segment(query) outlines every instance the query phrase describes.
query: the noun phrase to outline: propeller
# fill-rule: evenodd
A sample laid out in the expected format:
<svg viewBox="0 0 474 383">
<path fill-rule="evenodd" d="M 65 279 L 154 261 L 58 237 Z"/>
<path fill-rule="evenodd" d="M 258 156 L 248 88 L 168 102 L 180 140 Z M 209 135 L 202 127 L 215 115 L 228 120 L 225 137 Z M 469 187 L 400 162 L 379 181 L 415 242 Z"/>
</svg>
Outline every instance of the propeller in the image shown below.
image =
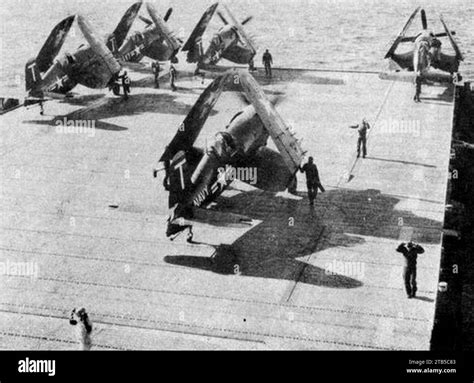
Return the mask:
<svg viewBox="0 0 474 383">
<path fill-rule="evenodd" d="M 141 15 L 140 14 L 139 18 L 142 22 L 143 21 L 145 24 L 150 25 L 154 23 L 149 19 Z"/>
<path fill-rule="evenodd" d="M 164 17 L 164 21 L 167 22 L 172 14 L 173 12 L 173 8 L 169 8 L 167 12 Z"/>
<path fill-rule="evenodd" d="M 229 24 L 225 17 L 224 16 L 219 10 L 217 13 L 220 18 L 225 25 L 228 25 Z"/>
<path fill-rule="evenodd" d="M 426 30 L 427 28 L 427 24 L 426 13 L 424 9 L 422 9 L 421 12 L 421 18 L 423 30 Z"/>
<path fill-rule="evenodd" d="M 253 16 L 249 16 L 240 23 L 243 25 L 244 25 L 251 21 L 253 18 Z"/>
</svg>

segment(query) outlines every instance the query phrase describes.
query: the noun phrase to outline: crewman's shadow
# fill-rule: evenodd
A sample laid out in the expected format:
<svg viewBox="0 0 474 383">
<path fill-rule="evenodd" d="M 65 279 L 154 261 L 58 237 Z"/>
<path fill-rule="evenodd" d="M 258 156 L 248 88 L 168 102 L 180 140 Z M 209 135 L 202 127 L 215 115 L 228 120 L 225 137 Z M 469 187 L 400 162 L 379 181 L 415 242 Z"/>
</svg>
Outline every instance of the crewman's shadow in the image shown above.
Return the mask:
<svg viewBox="0 0 474 383">
<path fill-rule="evenodd" d="M 426 302 L 434 302 L 434 299 L 428 298 L 429 297 L 419 296 L 415 296 L 414 299 Z"/>
</svg>

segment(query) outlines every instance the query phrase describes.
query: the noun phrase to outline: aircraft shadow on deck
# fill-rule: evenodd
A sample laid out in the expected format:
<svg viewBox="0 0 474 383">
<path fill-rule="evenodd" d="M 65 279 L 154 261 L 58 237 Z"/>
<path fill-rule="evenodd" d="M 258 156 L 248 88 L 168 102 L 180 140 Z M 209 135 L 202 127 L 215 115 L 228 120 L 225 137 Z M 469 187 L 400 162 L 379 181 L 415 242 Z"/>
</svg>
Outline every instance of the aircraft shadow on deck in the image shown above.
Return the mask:
<svg viewBox="0 0 474 383">
<path fill-rule="evenodd" d="M 56 125 L 56 121 L 62 120 L 66 117 L 69 121 L 73 119 L 67 116 L 58 116 L 51 120 L 30 120 L 24 121 L 25 123 L 39 125 L 44 125 L 50 127 L 49 131 L 53 132 Z M 119 132 L 120 131 L 127 131 L 128 128 L 114 124 L 98 120 L 96 120 L 94 128 L 98 130 L 113 131 Z"/>
<path fill-rule="evenodd" d="M 433 165 L 416 162 L 410 161 L 391 159 L 382 158 L 378 157 L 368 156 L 366 158 L 369 160 L 381 161 L 386 162 L 397 163 L 407 165 L 412 165 L 424 167 L 429 168 L 435 168 L 437 167 Z"/>
<path fill-rule="evenodd" d="M 83 106 L 87 106 L 92 102 L 98 101 L 99 100 L 106 96 L 106 94 L 93 94 L 81 95 L 73 94 L 73 96 L 72 97 L 68 97 L 63 100 L 59 101 L 65 104 Z"/>
<path fill-rule="evenodd" d="M 209 84 L 201 84 L 201 80 L 198 78 L 196 78 L 195 83 L 200 85 L 197 87 L 190 88 L 182 86 L 178 78 L 175 84 L 177 88 L 176 94 L 182 93 L 195 94 L 199 96 L 207 86 Z M 153 76 L 149 76 L 132 82 L 132 92 L 134 88 L 155 89 L 155 82 Z M 171 91 L 169 83 L 169 79 L 162 79 L 162 77 L 159 81 L 160 90 Z"/>
<path fill-rule="evenodd" d="M 322 71 L 318 71 L 305 69 L 291 68 L 272 68 L 272 77 L 267 77 L 263 68 L 259 68 L 258 70 L 250 72 L 254 78 L 258 81 L 261 86 L 270 85 L 290 83 L 296 83 L 316 85 L 345 85 L 345 81 L 341 78 L 330 77 L 330 73 L 323 74 L 325 73 Z"/>
<path fill-rule="evenodd" d="M 436 102 L 432 102 L 437 104 L 446 103 L 452 103 L 454 99 L 454 87 L 452 86 L 448 86 L 444 91 L 438 95 L 434 96 L 424 96 L 422 92 L 420 96 L 421 102 L 426 101 L 424 102 L 431 103 L 428 101 L 438 101 Z"/>
<path fill-rule="evenodd" d="M 240 194 L 229 198 L 221 196 L 217 203 L 219 211 L 227 211 L 244 215 L 262 222 L 248 231 L 231 245 L 218 245 L 213 259 L 187 255 L 167 256 L 163 259 L 170 264 L 200 269 L 226 275 L 237 274 L 253 277 L 294 280 L 307 284 L 335 288 L 357 288 L 363 285 L 362 281 L 349 276 L 327 273 L 325 269 L 307 263 L 304 258 L 313 253 L 312 260 L 317 259 L 319 253 L 329 248 L 349 248 L 366 243 L 362 236 L 381 237 L 398 241 L 401 228 L 397 227 L 399 217 L 403 217 L 405 225 L 415 227 L 439 227 L 439 222 L 417 216 L 408 211 L 402 211 L 393 209 L 401 199 L 383 194 L 379 191 L 370 189 L 361 191 L 346 189 L 334 189 L 318 195 L 317 203 L 313 212 L 309 207 L 307 199 L 296 200 L 279 197 L 269 192 L 254 191 Z M 416 239 L 424 243 L 436 243 L 440 235 Z M 386 255 L 388 260 L 393 257 L 402 257 L 394 250 Z M 387 222 L 391 223 L 389 231 L 383 229 Z M 199 229 L 195 228 L 195 237 L 199 239 Z M 290 218 L 294 219 L 294 226 L 289 226 Z M 329 264 L 332 260 L 325 260 Z M 357 261 L 355 257 L 352 262 Z"/>
<path fill-rule="evenodd" d="M 47 121 L 43 120 L 33 120 L 25 121 L 26 123 L 55 126 L 55 122 L 65 118 L 69 121 L 80 120 L 96 120 L 95 128 L 100 130 L 119 131 L 129 130 L 128 128 L 107 122 L 101 121 L 101 119 L 111 118 L 123 116 L 132 116 L 147 113 L 156 113 L 184 115 L 188 113 L 192 106 L 175 100 L 180 95 L 159 94 L 139 93 L 130 95 L 130 98 L 126 101 L 120 97 L 107 99 L 102 105 L 99 99 L 97 106 L 92 105 L 88 105 L 83 108 L 72 112 L 66 115 L 56 116 L 51 120 Z M 212 116 L 219 112 L 213 110 L 210 114 Z M 48 113 L 46 108 L 46 114 Z"/>
</svg>

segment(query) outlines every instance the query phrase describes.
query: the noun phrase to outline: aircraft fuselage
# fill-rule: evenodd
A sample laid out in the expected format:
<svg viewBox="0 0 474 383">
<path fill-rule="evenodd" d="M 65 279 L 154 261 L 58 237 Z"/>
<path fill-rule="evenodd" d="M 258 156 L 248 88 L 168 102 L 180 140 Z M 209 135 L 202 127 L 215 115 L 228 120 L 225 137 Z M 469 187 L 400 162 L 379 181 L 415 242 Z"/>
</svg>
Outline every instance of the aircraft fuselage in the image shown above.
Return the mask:
<svg viewBox="0 0 474 383">
<path fill-rule="evenodd" d="M 250 49 L 241 44 L 239 36 L 235 28 L 231 25 L 227 25 L 219 30 L 212 38 L 210 44 L 201 60 L 202 64 L 206 65 L 210 64 L 215 65 L 222 57 L 237 64 L 248 64 L 254 55 L 254 52 Z"/>
<path fill-rule="evenodd" d="M 57 62 L 60 68 L 72 81 L 93 89 L 99 89 L 107 87 L 114 76 L 119 73 L 114 71 L 113 72 L 105 60 L 95 53 L 91 47 L 87 45 L 81 45 L 74 54 L 66 53 L 57 59 Z"/>
<path fill-rule="evenodd" d="M 128 37 L 118 51 L 118 56 L 125 61 L 138 62 L 145 56 L 158 61 L 168 61 L 177 53 L 167 43 L 155 26 L 150 26 L 146 28 L 144 32 L 135 32 Z"/>
<path fill-rule="evenodd" d="M 269 136 L 255 110 L 253 106 L 248 106 L 236 115 L 225 130 L 216 134 L 212 142 L 205 148 L 204 153 L 197 162 L 187 164 L 182 155 L 177 154 L 171 162 L 167 176 L 168 179 L 170 173 L 174 173 L 176 177 L 181 178 L 174 183 L 182 188 L 181 192 L 182 198 L 171 212 L 171 217 L 178 215 L 177 211 L 181 215 L 183 210 L 190 206 L 199 207 L 205 206 L 217 198 L 233 180 L 225 170 L 230 169 L 226 166 L 237 166 L 241 163 L 245 164 L 252 159 L 260 148 L 266 145 Z M 187 227 L 169 223 L 168 233 L 174 234 L 185 229 Z M 184 175 L 190 173 L 190 183 L 186 183 Z M 193 167 L 190 169 L 183 169 L 187 166 Z"/>
</svg>

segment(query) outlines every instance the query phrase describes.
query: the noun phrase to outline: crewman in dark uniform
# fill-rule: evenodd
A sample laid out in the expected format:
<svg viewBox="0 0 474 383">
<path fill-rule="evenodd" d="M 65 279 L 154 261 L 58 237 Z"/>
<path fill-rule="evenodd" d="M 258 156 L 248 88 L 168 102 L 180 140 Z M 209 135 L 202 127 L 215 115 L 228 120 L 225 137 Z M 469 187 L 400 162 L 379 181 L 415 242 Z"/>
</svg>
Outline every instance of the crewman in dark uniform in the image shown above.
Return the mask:
<svg viewBox="0 0 474 383">
<path fill-rule="evenodd" d="M 408 242 L 407 244 L 401 243 L 395 251 L 402 253 L 405 259 L 405 265 L 403 271 L 403 276 L 406 292 L 409 299 L 415 297 L 417 289 L 416 277 L 417 255 L 424 253 L 424 249 L 419 245 L 412 242 Z"/>
<path fill-rule="evenodd" d="M 364 118 L 360 124 L 350 126 L 350 128 L 359 130 L 358 131 L 358 135 L 359 133 L 357 144 L 357 157 L 360 157 L 360 150 L 362 144 L 363 158 L 365 158 L 367 154 L 366 142 L 367 144 L 367 132 L 370 128 L 370 126 L 365 118 Z"/>
<path fill-rule="evenodd" d="M 421 102 L 420 97 L 422 85 L 422 79 L 420 74 L 417 74 L 414 81 L 415 83 L 415 90 L 414 101 L 417 102 Z"/>
<path fill-rule="evenodd" d="M 252 72 L 256 70 L 253 57 L 249 60 L 249 72 Z"/>
<path fill-rule="evenodd" d="M 310 202 L 310 206 L 314 206 L 314 201 L 317 195 L 318 187 L 322 192 L 326 192 L 320 181 L 317 167 L 314 163 L 313 157 L 309 157 L 308 162 L 299 170 L 303 173 L 306 173 L 307 186 L 309 202 Z"/>
<path fill-rule="evenodd" d="M 430 66 L 436 66 L 440 62 L 441 58 L 441 48 L 442 44 L 440 40 L 435 37 L 431 40 L 429 53 L 430 53 L 428 57 L 429 58 Z"/>
<path fill-rule="evenodd" d="M 265 52 L 263 55 L 262 62 L 265 68 L 265 73 L 267 77 L 272 77 L 272 67 L 273 61 L 272 56 L 270 53 L 268 49 L 267 48 Z"/>
<path fill-rule="evenodd" d="M 155 88 L 159 88 L 159 79 L 160 65 L 158 61 L 154 61 L 152 64 L 152 70 L 154 75 L 155 87 Z"/>
<path fill-rule="evenodd" d="M 173 92 L 177 90 L 176 84 L 175 86 L 175 81 L 177 77 L 177 71 L 172 62 L 170 65 L 169 72 L 170 82 L 170 86 Z"/>
<path fill-rule="evenodd" d="M 130 88 L 131 86 L 131 82 L 129 77 L 128 76 L 127 71 L 124 71 L 124 74 L 121 76 L 123 89 L 124 93 L 124 99 L 127 100 L 128 100 L 129 97 L 128 96 L 131 90 Z"/>
</svg>

